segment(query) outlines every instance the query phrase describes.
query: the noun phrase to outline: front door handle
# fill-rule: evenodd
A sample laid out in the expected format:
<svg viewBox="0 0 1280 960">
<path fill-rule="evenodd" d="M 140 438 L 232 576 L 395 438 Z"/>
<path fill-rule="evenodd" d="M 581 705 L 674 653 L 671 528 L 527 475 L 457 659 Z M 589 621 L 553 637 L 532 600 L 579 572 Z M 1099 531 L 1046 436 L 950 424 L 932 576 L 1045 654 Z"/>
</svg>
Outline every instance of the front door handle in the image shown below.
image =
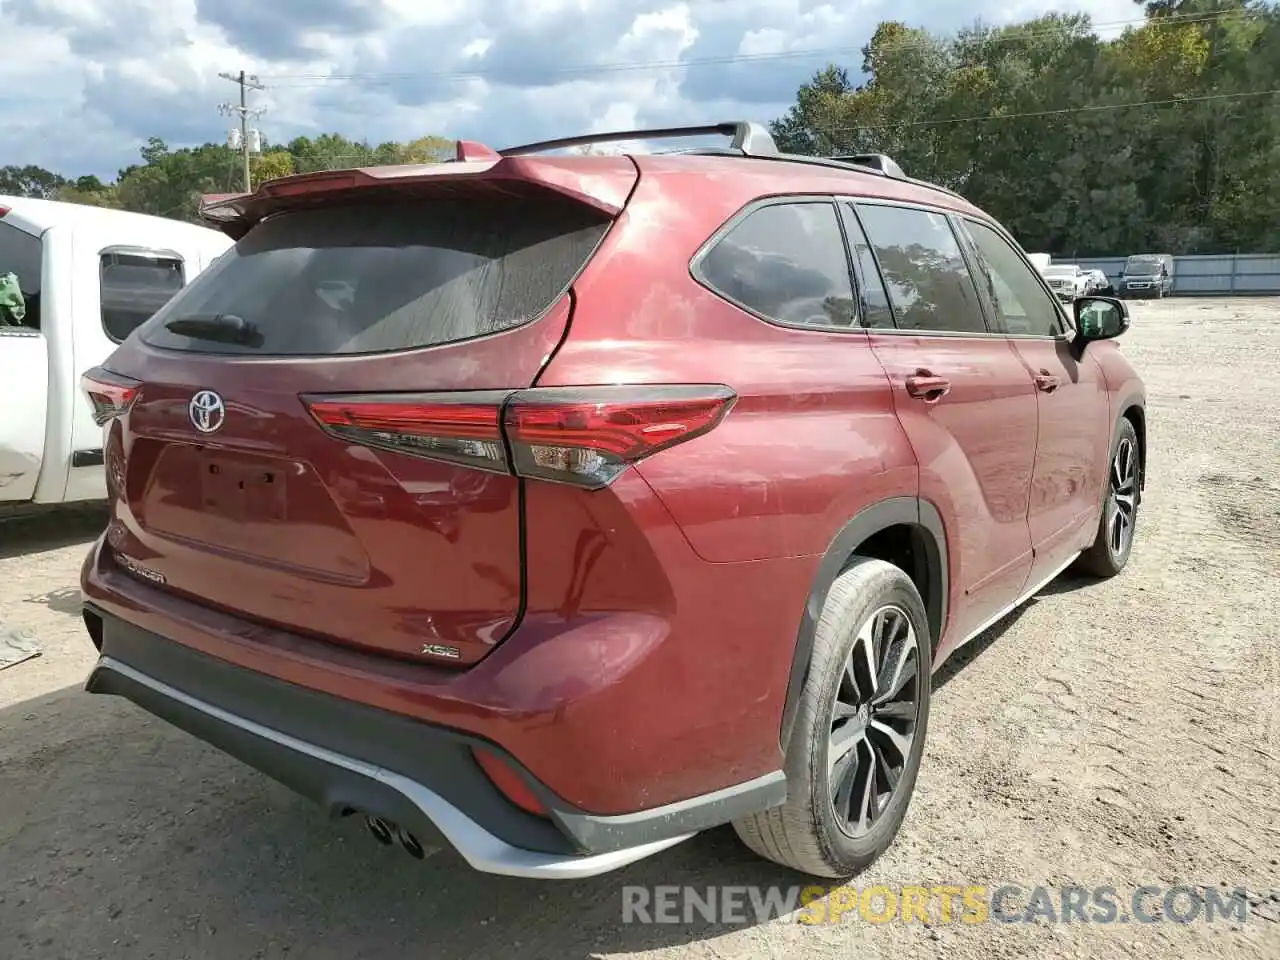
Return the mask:
<svg viewBox="0 0 1280 960">
<path fill-rule="evenodd" d="M 913 397 L 923 399 L 927 402 L 936 402 L 949 392 L 951 388 L 951 382 L 946 378 L 933 375 L 928 371 L 920 370 L 915 374 L 907 377 L 905 383 L 908 394 Z"/>
<path fill-rule="evenodd" d="M 1046 370 L 1042 370 L 1033 378 L 1037 389 L 1043 392 L 1050 393 L 1054 391 L 1060 386 L 1060 382 L 1059 378 L 1051 374 Z"/>
</svg>

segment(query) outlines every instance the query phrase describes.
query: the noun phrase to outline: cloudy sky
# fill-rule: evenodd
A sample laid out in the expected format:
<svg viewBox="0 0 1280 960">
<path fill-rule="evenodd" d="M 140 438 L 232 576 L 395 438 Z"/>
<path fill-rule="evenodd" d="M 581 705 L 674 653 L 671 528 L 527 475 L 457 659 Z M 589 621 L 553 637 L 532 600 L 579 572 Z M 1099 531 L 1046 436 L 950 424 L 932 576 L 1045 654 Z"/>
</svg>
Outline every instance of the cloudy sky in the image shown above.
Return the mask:
<svg viewBox="0 0 1280 960">
<path fill-rule="evenodd" d="M 217 74 L 244 69 L 259 76 L 267 89 L 252 96 L 267 112 L 257 124 L 272 141 L 330 130 L 367 140 L 406 140 L 429 133 L 483 140 L 496 146 L 598 129 L 744 118 L 770 120 L 784 112 L 798 85 L 832 59 L 857 71 L 861 48 L 879 21 L 894 18 L 944 31 L 982 19 L 992 24 L 1020 20 L 1051 9 L 1087 11 L 1109 36 L 1142 14 L 1133 0 L 933 0 L 510 0 L 0 0 L 0 35 L 6 43 L 0 63 L 0 119 L 8 133 L 0 165 L 36 163 L 70 176 L 93 173 L 106 178 L 137 158 L 138 145 L 155 135 L 176 146 L 223 139 L 229 122 L 216 108 L 238 92 Z"/>
</svg>

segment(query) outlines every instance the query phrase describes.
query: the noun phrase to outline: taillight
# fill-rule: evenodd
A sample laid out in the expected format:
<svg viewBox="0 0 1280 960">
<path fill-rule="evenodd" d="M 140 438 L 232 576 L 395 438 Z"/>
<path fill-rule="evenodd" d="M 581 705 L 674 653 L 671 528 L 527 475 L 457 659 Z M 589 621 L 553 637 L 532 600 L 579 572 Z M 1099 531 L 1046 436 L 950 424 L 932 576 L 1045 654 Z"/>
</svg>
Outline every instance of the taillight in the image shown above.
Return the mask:
<svg viewBox="0 0 1280 960">
<path fill-rule="evenodd" d="M 575 484 L 592 490 L 606 486 L 629 466 L 659 451 L 707 433 L 727 414 L 735 399 L 733 391 L 723 385 L 621 386 L 568 388 L 536 388 L 522 391 L 444 394 L 316 396 L 303 398 L 316 420 L 332 434 L 363 445 L 527 477 Z"/>
<path fill-rule="evenodd" d="M 515 394 L 505 410 L 504 423 L 517 475 L 574 483 L 591 488 L 605 487 L 629 465 L 664 449 L 707 433 L 725 416 L 735 396 L 727 387 L 681 386 L 623 387 L 533 389 Z"/>
<path fill-rule="evenodd" d="M 94 421 L 100 426 L 126 413 L 137 398 L 141 388 L 139 381 L 112 372 L 102 367 L 95 367 L 84 374 L 79 384 L 92 405 Z"/>
<path fill-rule="evenodd" d="M 336 436 L 367 446 L 503 472 L 508 468 L 500 421 L 501 407 L 509 391 L 475 393 L 400 395 L 353 395 L 304 398 L 312 414 L 325 429 Z"/>
</svg>

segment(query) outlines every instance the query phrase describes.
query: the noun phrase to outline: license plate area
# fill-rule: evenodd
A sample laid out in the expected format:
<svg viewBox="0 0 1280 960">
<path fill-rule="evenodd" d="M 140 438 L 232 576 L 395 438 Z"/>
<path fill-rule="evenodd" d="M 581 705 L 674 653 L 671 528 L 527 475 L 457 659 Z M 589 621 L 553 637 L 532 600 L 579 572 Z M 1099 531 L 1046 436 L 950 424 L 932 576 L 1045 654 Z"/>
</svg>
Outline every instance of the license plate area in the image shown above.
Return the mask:
<svg viewBox="0 0 1280 960">
<path fill-rule="evenodd" d="M 259 460 L 248 462 L 235 457 L 207 451 L 197 459 L 202 508 L 205 512 L 242 523 L 282 522 L 287 520 L 287 497 L 288 475 L 286 465 Z"/>
</svg>

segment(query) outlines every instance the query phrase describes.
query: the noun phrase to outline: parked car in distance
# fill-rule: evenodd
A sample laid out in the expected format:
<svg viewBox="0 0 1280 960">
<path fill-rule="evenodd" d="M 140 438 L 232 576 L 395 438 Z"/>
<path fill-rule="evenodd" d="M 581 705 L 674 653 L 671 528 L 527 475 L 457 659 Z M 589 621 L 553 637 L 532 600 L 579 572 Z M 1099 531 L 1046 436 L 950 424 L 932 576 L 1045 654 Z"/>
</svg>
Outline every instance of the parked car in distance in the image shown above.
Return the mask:
<svg viewBox="0 0 1280 960">
<path fill-rule="evenodd" d="M 210 228 L 168 219 L 85 205 L 20 197 L 0 196 L 0 281 L 5 291 L 0 308 L 0 409 L 6 411 L 0 418 L 0 517 L 68 502 L 106 499 L 102 429 L 78 383 L 83 372 L 101 363 L 121 341 L 231 244 L 229 238 Z"/>
<path fill-rule="evenodd" d="M 1090 269 L 1085 272 L 1087 277 L 1086 294 L 1095 294 L 1110 295 L 1114 293 L 1114 288 L 1110 279 L 1102 269 Z"/>
<path fill-rule="evenodd" d="M 1089 275 L 1076 264 L 1053 264 L 1041 272 L 1050 288 L 1059 299 L 1065 302 L 1070 302 L 1088 293 L 1090 280 Z"/>
<path fill-rule="evenodd" d="M 84 621 L 100 656 L 86 687 L 126 697 L 341 814 L 361 814 L 376 838 L 420 856 L 428 842 L 452 848 L 479 871 L 543 878 L 583 877 L 612 870 L 727 822 L 756 853 L 813 876 L 848 877 L 874 861 L 900 831 L 915 786 L 929 723 L 932 673 L 957 650 L 1072 565 L 1097 578 L 1118 575 L 1129 559 L 1145 475 L 1145 387 L 1112 341 L 1129 326 L 1125 303 L 1082 296 L 1068 314 L 1000 223 L 953 192 L 909 178 L 886 156 L 822 159 L 781 155 L 762 126 L 742 123 L 574 138 L 497 151 L 463 141 L 455 163 L 290 176 L 205 209 L 237 243 L 83 381 L 107 433 L 110 522 L 83 565 Z M 559 149 L 678 135 L 731 137 L 730 147 L 675 154 L 558 156 Z"/>
<path fill-rule="evenodd" d="M 1125 298 L 1162 298 L 1170 294 L 1174 289 L 1175 258 L 1168 254 L 1140 254 L 1131 256 L 1126 261 L 1119 285 L 1119 293 Z"/>
</svg>

